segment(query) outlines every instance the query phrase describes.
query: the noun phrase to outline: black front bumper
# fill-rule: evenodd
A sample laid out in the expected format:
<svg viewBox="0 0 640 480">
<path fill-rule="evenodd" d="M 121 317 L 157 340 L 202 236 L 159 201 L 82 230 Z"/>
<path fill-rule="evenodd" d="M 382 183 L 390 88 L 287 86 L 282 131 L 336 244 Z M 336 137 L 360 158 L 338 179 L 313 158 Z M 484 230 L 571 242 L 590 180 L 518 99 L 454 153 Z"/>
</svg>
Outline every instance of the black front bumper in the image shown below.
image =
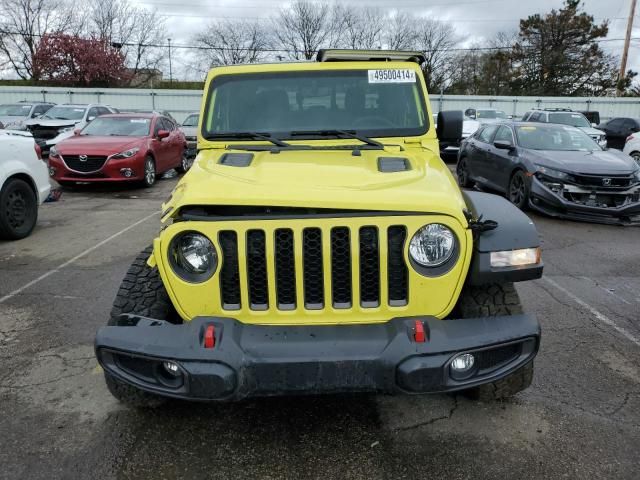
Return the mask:
<svg viewBox="0 0 640 480">
<path fill-rule="evenodd" d="M 535 177 L 532 177 L 529 205 L 532 209 L 551 216 L 572 220 L 615 225 L 636 225 L 640 224 L 640 202 L 633 202 L 620 207 L 604 207 L 590 206 L 569 201 L 549 189 Z"/>
<path fill-rule="evenodd" d="M 422 393 L 454 391 L 494 381 L 507 375 L 531 361 L 537 353 L 540 339 L 540 328 L 536 318 L 526 315 L 442 321 L 432 317 L 397 318 L 383 324 L 324 326 L 265 326 L 244 324 L 228 318 L 200 317 L 182 325 L 174 325 L 141 317 L 123 316 L 119 326 L 103 327 L 98 331 L 95 342 L 96 355 L 103 369 L 120 380 L 143 390 L 170 397 L 197 400 L 236 400 L 253 396 L 355 392 Z M 476 359 L 473 370 L 464 377 L 452 374 L 451 359 L 461 352 L 472 352 Z M 177 378 L 168 375 L 161 363 L 168 360 L 178 363 L 180 372 Z M 211 324 L 215 330 L 215 347 L 204 348 L 205 331 Z M 423 343 L 414 341 L 416 319 L 424 326 L 427 340 Z"/>
</svg>

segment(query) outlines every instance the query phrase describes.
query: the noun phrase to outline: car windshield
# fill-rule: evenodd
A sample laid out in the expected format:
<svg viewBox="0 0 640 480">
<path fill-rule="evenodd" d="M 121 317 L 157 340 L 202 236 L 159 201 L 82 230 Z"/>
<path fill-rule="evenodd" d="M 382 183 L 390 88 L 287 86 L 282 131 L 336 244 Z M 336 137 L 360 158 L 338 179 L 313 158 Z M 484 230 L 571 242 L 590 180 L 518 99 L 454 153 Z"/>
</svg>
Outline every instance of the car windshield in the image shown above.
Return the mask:
<svg viewBox="0 0 640 480">
<path fill-rule="evenodd" d="M 582 131 L 576 128 L 566 127 L 556 127 L 518 126 L 516 130 L 519 145 L 525 149 L 556 151 L 586 151 L 603 150 L 591 138 Z"/>
<path fill-rule="evenodd" d="M 145 136 L 150 134 L 151 119 L 142 117 L 98 117 L 90 123 L 82 130 L 81 135 L 110 136 Z"/>
<path fill-rule="evenodd" d="M 0 105 L 0 116 L 9 116 L 24 117 L 28 116 L 31 109 L 31 105 L 11 104 L 6 105 Z"/>
<path fill-rule="evenodd" d="M 428 126 L 425 101 L 415 71 L 410 69 L 390 69 L 386 70 L 368 70 L 312 71 L 227 75 L 216 78 L 211 84 L 206 107 L 203 129 L 204 136 L 224 137 L 235 132 L 258 132 L 280 138 L 305 138 L 305 132 L 310 132 L 306 137 L 317 137 L 319 132 L 346 130 L 369 136 L 414 136 L 426 133 Z"/>
<path fill-rule="evenodd" d="M 587 119 L 581 114 L 577 113 L 565 112 L 559 113 L 549 113 L 549 123 L 561 124 L 576 127 L 589 127 L 591 126 Z"/>
<path fill-rule="evenodd" d="M 482 110 L 480 109 L 476 111 L 476 118 L 481 119 L 495 119 L 499 118 L 498 113 L 496 110 Z"/>
<path fill-rule="evenodd" d="M 199 115 L 197 114 L 193 114 L 195 115 L 190 115 L 183 121 L 182 125 L 188 127 L 195 127 L 198 125 Z"/>
<path fill-rule="evenodd" d="M 87 107 L 75 106 L 54 106 L 45 113 L 42 117 L 44 119 L 76 120 L 81 120 L 83 117 Z"/>
<path fill-rule="evenodd" d="M 505 112 L 503 111 L 496 111 L 496 117 L 500 119 L 508 119 L 508 118 Z"/>
</svg>

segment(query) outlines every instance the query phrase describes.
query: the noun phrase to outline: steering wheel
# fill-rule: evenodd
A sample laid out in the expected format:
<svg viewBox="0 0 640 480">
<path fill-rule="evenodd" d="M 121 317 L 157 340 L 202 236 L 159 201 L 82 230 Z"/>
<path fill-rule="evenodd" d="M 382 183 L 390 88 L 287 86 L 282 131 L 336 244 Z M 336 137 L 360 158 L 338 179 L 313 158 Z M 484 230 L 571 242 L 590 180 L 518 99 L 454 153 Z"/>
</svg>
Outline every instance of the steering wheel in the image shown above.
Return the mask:
<svg viewBox="0 0 640 480">
<path fill-rule="evenodd" d="M 396 125 L 388 119 L 384 117 L 376 116 L 368 116 L 364 117 L 361 117 L 356 120 L 353 125 L 356 128 L 361 126 L 371 128 L 371 125 L 375 125 L 376 127 L 380 124 L 383 124 L 380 126 L 396 127 Z"/>
</svg>

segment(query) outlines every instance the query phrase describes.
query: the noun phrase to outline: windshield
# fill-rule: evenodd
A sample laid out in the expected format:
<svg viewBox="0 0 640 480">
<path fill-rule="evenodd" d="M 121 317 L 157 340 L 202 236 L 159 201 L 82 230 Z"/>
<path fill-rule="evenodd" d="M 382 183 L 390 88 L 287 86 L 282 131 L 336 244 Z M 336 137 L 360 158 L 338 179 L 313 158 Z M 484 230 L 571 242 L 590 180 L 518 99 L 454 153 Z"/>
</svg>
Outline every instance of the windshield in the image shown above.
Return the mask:
<svg viewBox="0 0 640 480">
<path fill-rule="evenodd" d="M 496 111 L 496 117 L 502 119 L 508 119 L 508 118 L 505 112 L 503 111 Z"/>
<path fill-rule="evenodd" d="M 198 125 L 199 115 L 197 114 L 192 114 L 194 115 L 190 115 L 183 121 L 182 125 L 185 126 L 190 127 L 194 127 Z"/>
<path fill-rule="evenodd" d="M 31 109 L 31 105 L 26 105 L 16 104 L 14 105 L 0 105 L 0 116 L 9 116 L 24 117 L 28 116 Z"/>
<path fill-rule="evenodd" d="M 369 136 L 410 136 L 425 134 L 428 127 L 425 102 L 414 70 L 382 70 L 315 71 L 233 75 L 227 75 L 216 78 L 211 85 L 207 101 L 203 136 L 213 135 L 222 136 L 236 132 L 256 132 L 273 135 L 279 138 L 291 138 L 294 131 L 296 138 L 304 138 L 304 132 L 347 130 Z M 316 136 L 310 132 L 309 137 Z"/>
<path fill-rule="evenodd" d="M 98 117 L 90 123 L 82 130 L 81 135 L 112 136 L 145 136 L 150 134 L 151 119 L 147 118 L 123 117 Z"/>
<path fill-rule="evenodd" d="M 519 145 L 524 148 L 536 150 L 565 151 L 588 151 L 601 150 L 601 147 L 582 131 L 576 128 L 564 127 L 548 127 L 526 126 L 515 127 Z"/>
<path fill-rule="evenodd" d="M 45 113 L 42 117 L 44 119 L 50 119 L 73 120 L 80 120 L 83 118 L 86 108 L 82 107 L 60 106 L 54 106 Z"/>
<path fill-rule="evenodd" d="M 477 110 L 476 113 L 476 118 L 481 119 L 479 118 L 486 119 L 495 119 L 499 118 L 496 110 Z"/>
<path fill-rule="evenodd" d="M 576 127 L 589 127 L 591 126 L 587 119 L 583 115 L 578 113 L 563 112 L 561 113 L 549 113 L 549 123 L 561 124 Z"/>
</svg>

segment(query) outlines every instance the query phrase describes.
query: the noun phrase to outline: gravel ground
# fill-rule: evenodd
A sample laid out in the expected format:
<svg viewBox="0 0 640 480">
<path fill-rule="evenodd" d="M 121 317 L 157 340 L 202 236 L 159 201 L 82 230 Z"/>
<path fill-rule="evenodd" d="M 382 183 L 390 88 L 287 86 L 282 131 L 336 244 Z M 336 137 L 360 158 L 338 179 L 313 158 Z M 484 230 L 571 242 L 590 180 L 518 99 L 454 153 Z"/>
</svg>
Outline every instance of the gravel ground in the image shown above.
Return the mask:
<svg viewBox="0 0 640 480">
<path fill-rule="evenodd" d="M 544 330 L 533 386 L 509 402 L 488 404 L 476 403 L 459 396 L 397 397 L 367 395 L 308 397 L 256 400 L 226 405 L 173 403 L 154 412 L 129 411 L 109 395 L 93 354 L 92 343 L 96 329 L 104 324 L 121 278 L 135 255 L 149 243 L 159 230 L 158 208 L 177 180 L 168 179 L 147 190 L 112 188 L 65 191 L 60 201 L 42 206 L 38 228 L 30 238 L 0 246 L 0 479 L 55 479 L 290 478 L 294 479 L 503 478 L 640 478 L 637 454 L 640 438 L 640 229 L 565 222 L 531 215 L 542 236 L 546 268 L 544 279 L 517 285 L 526 311 L 537 314 Z"/>
</svg>

